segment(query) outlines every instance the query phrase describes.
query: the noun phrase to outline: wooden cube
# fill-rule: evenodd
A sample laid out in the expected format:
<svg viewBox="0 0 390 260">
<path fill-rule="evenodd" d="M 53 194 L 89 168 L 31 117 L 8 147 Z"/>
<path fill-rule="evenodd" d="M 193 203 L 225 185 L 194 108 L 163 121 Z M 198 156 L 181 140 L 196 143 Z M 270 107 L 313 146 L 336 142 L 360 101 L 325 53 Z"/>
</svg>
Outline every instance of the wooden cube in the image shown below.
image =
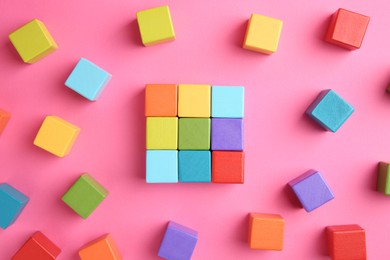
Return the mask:
<svg viewBox="0 0 390 260">
<path fill-rule="evenodd" d="M 212 151 L 212 183 L 235 183 L 240 184 L 244 183 L 244 152 L 228 151 Z"/>
<path fill-rule="evenodd" d="M 390 195 L 390 167 L 389 163 L 384 162 L 380 162 L 379 165 L 377 183 L 377 190 L 385 195 Z"/>
<path fill-rule="evenodd" d="M 6 111 L 2 109 L 0 109 L 0 135 L 3 132 L 11 117 L 11 114 Z"/>
<path fill-rule="evenodd" d="M 274 250 L 280 251 L 283 249 L 284 231 L 285 220 L 279 215 L 275 214 L 267 214 L 251 213 L 249 216 L 249 223 L 248 242 L 251 249 Z"/>
<path fill-rule="evenodd" d="M 87 244 L 79 250 L 79 255 L 82 260 L 121 260 L 122 256 L 120 253 L 118 248 L 111 235 L 112 234 L 107 234 L 98 238 Z"/>
<path fill-rule="evenodd" d="M 18 190 L 6 183 L 0 183 L 0 227 L 4 229 L 13 224 L 22 212 L 29 201 L 29 198 Z"/>
<path fill-rule="evenodd" d="M 153 116 L 154 117 L 177 117 L 177 84 L 147 84 L 145 90 L 145 116 L 149 117 Z"/>
<path fill-rule="evenodd" d="M 146 148 L 156 150 L 177 149 L 178 145 L 178 117 L 147 117 L 146 122 Z"/>
<path fill-rule="evenodd" d="M 178 98 L 178 113 L 179 117 L 210 117 L 211 113 L 211 85 L 183 84 L 179 84 L 178 89 L 179 89 Z"/>
<path fill-rule="evenodd" d="M 210 150 L 210 134 L 211 124 L 209 118 L 179 118 L 179 150 Z"/>
<path fill-rule="evenodd" d="M 178 150 L 146 150 L 146 183 L 178 183 Z"/>
</svg>

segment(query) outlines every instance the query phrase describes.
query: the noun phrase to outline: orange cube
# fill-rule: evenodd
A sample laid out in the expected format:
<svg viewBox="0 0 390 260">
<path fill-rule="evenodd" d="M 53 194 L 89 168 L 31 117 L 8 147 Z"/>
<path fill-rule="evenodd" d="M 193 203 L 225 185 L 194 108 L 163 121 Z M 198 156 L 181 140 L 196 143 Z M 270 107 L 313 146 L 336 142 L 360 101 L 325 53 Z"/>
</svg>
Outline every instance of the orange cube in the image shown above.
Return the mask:
<svg viewBox="0 0 390 260">
<path fill-rule="evenodd" d="M 94 240 L 86 245 L 79 251 L 79 255 L 82 260 L 119 260 L 123 259 L 111 235 L 107 234 Z"/>
<path fill-rule="evenodd" d="M 177 117 L 177 85 L 173 84 L 147 84 L 145 92 L 145 116 L 150 117 L 150 116 L 157 117 L 163 116 L 172 117 Z"/>
<path fill-rule="evenodd" d="M 251 249 L 274 250 L 280 251 L 283 249 L 284 231 L 284 227 L 285 221 L 280 215 L 274 214 L 269 214 L 251 213 L 249 216 L 249 226 L 248 239 L 249 245 Z"/>
<path fill-rule="evenodd" d="M 11 117 L 11 115 L 7 112 L 4 110 L 0 109 L 0 134 L 2 133 L 6 126 L 8 122 Z"/>
</svg>

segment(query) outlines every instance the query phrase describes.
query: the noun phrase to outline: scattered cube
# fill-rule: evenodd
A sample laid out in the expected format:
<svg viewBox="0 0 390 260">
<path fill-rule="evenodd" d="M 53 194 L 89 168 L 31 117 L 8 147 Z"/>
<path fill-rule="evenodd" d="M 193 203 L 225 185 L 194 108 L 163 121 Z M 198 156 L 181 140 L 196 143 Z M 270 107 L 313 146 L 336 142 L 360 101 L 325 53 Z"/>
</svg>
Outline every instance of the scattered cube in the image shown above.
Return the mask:
<svg viewBox="0 0 390 260">
<path fill-rule="evenodd" d="M 238 86 L 212 86 L 212 111 L 211 116 L 218 118 L 244 118 L 244 87 Z"/>
<path fill-rule="evenodd" d="M 6 111 L 2 109 L 0 109 L 0 135 L 3 132 L 11 117 L 11 114 Z"/>
<path fill-rule="evenodd" d="M 113 239 L 111 234 L 107 234 L 91 242 L 86 245 L 79 250 L 79 255 L 82 260 L 122 260 L 122 255 L 121 255 L 117 246 Z"/>
<path fill-rule="evenodd" d="M 29 22 L 10 34 L 9 38 L 15 48 L 25 63 L 34 63 L 39 60 L 51 53 L 58 48 L 56 43 L 43 23 L 37 19 L 34 19 Z"/>
<path fill-rule="evenodd" d="M 105 199 L 109 192 L 90 175 L 86 173 L 81 175 L 78 179 L 63 196 L 62 200 L 80 216 L 85 219 L 94 211 L 101 202 Z"/>
<path fill-rule="evenodd" d="M 328 242 L 328 253 L 332 260 L 345 260 L 350 259 L 363 260 L 367 259 L 366 250 L 366 245 L 365 230 L 358 225 L 338 225 L 334 226 L 327 226 L 326 230 Z"/>
<path fill-rule="evenodd" d="M 235 183 L 240 184 L 244 183 L 244 152 L 220 151 L 212 151 L 212 183 Z"/>
<path fill-rule="evenodd" d="M 306 111 L 306 114 L 314 120 L 325 129 L 334 132 L 336 132 L 351 115 L 354 111 L 354 108 L 346 101 L 335 92 L 332 90 L 323 90 L 319 95 Z"/>
<path fill-rule="evenodd" d="M 233 151 L 235 150 L 242 151 L 244 147 L 243 136 L 243 119 L 215 118 L 212 118 L 212 122 L 211 141 L 212 139 L 211 148 L 213 150 L 228 150 Z"/>
<path fill-rule="evenodd" d="M 177 85 L 173 84 L 147 84 L 145 91 L 145 116 L 150 117 L 150 116 L 159 117 L 164 117 L 162 116 L 171 117 L 177 117 Z"/>
<path fill-rule="evenodd" d="M 179 182 L 211 182 L 211 155 L 210 151 L 179 151 Z"/>
<path fill-rule="evenodd" d="M 295 194 L 299 200 L 306 211 L 310 212 L 326 203 L 331 200 L 334 199 L 334 195 L 321 175 L 318 171 L 310 170 L 305 173 L 292 180 L 288 184 Z"/>
<path fill-rule="evenodd" d="M 178 145 L 178 117 L 147 117 L 146 122 L 146 148 L 149 149 L 161 150 L 170 149 L 177 149 Z"/>
<path fill-rule="evenodd" d="M 370 17 L 353 12 L 340 8 L 332 17 L 328 30 L 326 37 L 326 41 L 341 47 L 351 50 L 359 49 L 360 48 L 368 26 L 370 19 Z"/>
<path fill-rule="evenodd" d="M 251 249 L 272 250 L 276 250 L 280 251 L 283 249 L 284 231 L 285 220 L 279 215 L 273 214 L 269 214 L 251 213 L 249 216 L 249 226 L 248 239 L 249 245 Z"/>
<path fill-rule="evenodd" d="M 157 255 L 165 259 L 176 260 L 190 260 L 198 240 L 198 232 L 196 231 L 176 223 L 172 221 L 170 221 L 166 230 L 163 240 L 161 244 Z"/>
<path fill-rule="evenodd" d="M 278 19 L 273 18 L 258 14 L 252 14 L 250 20 L 249 20 L 244 42 L 243 48 L 254 51 L 259 52 L 266 54 L 271 54 L 277 51 L 280 36 L 283 24 L 283 21 Z"/>
<path fill-rule="evenodd" d="M 178 150 L 146 150 L 146 183 L 178 183 Z"/>
<path fill-rule="evenodd" d="M 137 19 L 142 40 L 142 42 L 145 46 L 149 46 L 165 42 L 171 41 L 175 39 L 175 34 L 174 29 L 171 18 L 170 11 L 168 6 L 162 6 L 154 8 L 145 10 L 137 12 Z"/>
<path fill-rule="evenodd" d="M 11 259 L 14 260 L 47 260 L 56 259 L 61 252 L 61 249 L 45 236 L 42 232 L 38 231 L 33 234 Z"/>
<path fill-rule="evenodd" d="M 389 163 L 381 162 L 379 164 L 378 178 L 377 181 L 377 191 L 378 191 L 386 195 L 390 195 L 390 170 Z"/>
<path fill-rule="evenodd" d="M 178 100 L 178 113 L 179 117 L 210 117 L 211 113 L 211 89 L 210 85 L 201 85 L 179 84 L 178 89 L 179 87 Z"/>
<path fill-rule="evenodd" d="M 210 118 L 179 118 L 179 150 L 210 150 Z"/>
<path fill-rule="evenodd" d="M 73 70 L 67 79 L 65 83 L 66 86 L 91 101 L 96 101 L 99 97 L 112 77 L 109 73 L 104 70 L 88 60 L 82 57 L 78 62 Z"/>
<path fill-rule="evenodd" d="M 43 122 L 34 141 L 34 145 L 35 145 L 59 157 L 63 157 L 67 155 L 70 151 L 74 144 L 77 138 L 80 131 L 80 128 L 56 116 L 47 116 Z"/>
<path fill-rule="evenodd" d="M 4 229 L 14 223 L 21 213 L 27 204 L 30 199 L 25 195 L 8 184 L 6 183 L 1 183 L 0 186 L 0 227 Z"/>
</svg>

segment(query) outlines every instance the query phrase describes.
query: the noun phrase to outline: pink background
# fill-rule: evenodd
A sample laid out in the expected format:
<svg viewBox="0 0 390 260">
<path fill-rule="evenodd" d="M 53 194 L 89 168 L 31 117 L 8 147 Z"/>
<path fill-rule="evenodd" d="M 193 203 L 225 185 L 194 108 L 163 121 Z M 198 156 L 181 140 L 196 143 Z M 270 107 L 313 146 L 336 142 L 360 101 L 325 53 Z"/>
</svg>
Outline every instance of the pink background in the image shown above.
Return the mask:
<svg viewBox="0 0 390 260">
<path fill-rule="evenodd" d="M 64 250 L 58 259 L 76 259 L 78 249 L 91 240 L 108 232 L 112 234 L 125 259 L 158 259 L 157 253 L 167 222 L 172 220 L 199 231 L 199 240 L 192 259 L 327 259 L 324 229 L 327 225 L 357 223 L 366 229 L 369 259 L 388 259 L 388 220 L 390 212 L 389 198 L 375 192 L 377 161 L 390 160 L 390 98 L 384 91 L 390 79 L 389 70 L 390 61 L 389 0 L 353 1 L 328 0 L 324 1 L 235 1 L 231 0 L 217 1 L 123 1 L 70 0 L 64 1 L 20 1 L 2 0 L 0 6 L 0 106 L 12 113 L 12 118 L 0 139 L 0 182 L 7 182 L 28 195 L 31 200 L 15 224 L 0 232 L 0 259 L 9 259 L 35 230 L 41 230 Z M 240 85 L 246 86 L 245 121 L 246 172 L 244 185 L 181 184 L 167 185 L 146 185 L 145 180 L 145 158 L 144 87 L 145 83 L 197 83 Z M 35 17 L 44 22 L 60 47 L 57 51 L 33 65 L 24 64 L 8 40 L 8 34 Z M 330 16 L 340 7 L 370 16 L 371 20 L 362 48 L 353 52 L 325 43 L 323 39 Z M 354 106 L 356 111 L 337 133 L 325 132 L 303 115 L 305 110 L 322 89 L 332 88 Z M 248 212 L 279 213 L 286 219 L 285 246 L 282 252 L 250 250 L 246 243 Z M 45 115 L 57 115 L 81 127 L 81 132 L 69 156 L 60 159 L 31 144 Z M 297 206 L 284 185 L 310 168 L 320 170 L 336 196 L 334 200 L 309 214 Z M 82 219 L 59 200 L 78 176 L 85 172 L 90 173 L 110 191 L 109 196 L 86 221 Z M 164 4 L 170 6 L 177 37 L 176 41 L 151 47 L 142 47 L 135 17 L 136 11 Z M 278 52 L 270 56 L 241 49 L 247 21 L 252 12 L 282 19 L 284 23 Z M 88 58 L 112 74 L 113 78 L 97 102 L 90 102 L 65 87 L 64 82 L 80 57 Z"/>
</svg>

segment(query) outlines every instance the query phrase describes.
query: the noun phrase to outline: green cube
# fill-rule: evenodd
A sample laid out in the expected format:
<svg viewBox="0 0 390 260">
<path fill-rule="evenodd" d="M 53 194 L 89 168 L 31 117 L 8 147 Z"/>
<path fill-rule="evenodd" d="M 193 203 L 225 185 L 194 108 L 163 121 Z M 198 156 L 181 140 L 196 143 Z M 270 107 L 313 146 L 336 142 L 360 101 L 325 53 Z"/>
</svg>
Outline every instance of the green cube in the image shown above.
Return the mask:
<svg viewBox="0 0 390 260">
<path fill-rule="evenodd" d="M 385 194 L 386 195 L 390 195 L 390 170 L 389 163 L 381 162 L 379 164 L 378 178 L 377 185 L 377 191 L 378 191 Z"/>
<path fill-rule="evenodd" d="M 210 150 L 210 118 L 179 118 L 179 150 Z"/>
<path fill-rule="evenodd" d="M 109 192 L 102 186 L 91 176 L 87 173 L 85 173 L 79 177 L 79 178 L 62 197 L 62 200 L 79 215 L 83 218 L 86 219 L 97 207 L 105 198 Z"/>
</svg>

